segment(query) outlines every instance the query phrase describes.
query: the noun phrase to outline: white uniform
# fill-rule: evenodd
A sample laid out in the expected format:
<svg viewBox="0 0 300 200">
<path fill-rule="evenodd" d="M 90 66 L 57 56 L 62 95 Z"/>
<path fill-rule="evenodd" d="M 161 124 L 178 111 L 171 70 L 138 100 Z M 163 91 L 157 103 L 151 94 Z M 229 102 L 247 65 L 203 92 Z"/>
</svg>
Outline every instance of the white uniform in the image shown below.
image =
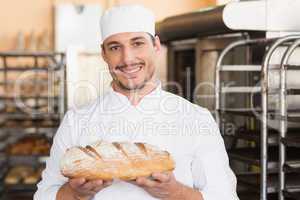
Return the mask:
<svg viewBox="0 0 300 200">
<path fill-rule="evenodd" d="M 34 196 L 34 200 L 55 200 L 57 191 L 68 180 L 61 175 L 59 168 L 59 162 L 66 149 L 72 146 L 79 145 L 84 146 L 96 140 L 119 141 L 144 142 L 155 145 L 170 152 L 176 163 L 176 167 L 174 171 L 175 178 L 182 183 L 188 186 L 200 190 L 205 200 L 234 200 L 238 199 L 236 192 L 236 178 L 229 166 L 228 157 L 225 150 L 224 143 L 217 126 L 208 110 L 191 103 L 180 97 L 162 90 L 160 85 L 149 94 L 145 96 L 137 106 L 132 106 L 127 97 L 110 89 L 106 94 L 98 98 L 97 101 L 81 109 L 74 109 L 67 112 L 55 136 L 51 150 L 50 158 L 47 160 L 46 167 L 42 174 L 42 179 L 38 185 L 38 189 Z M 115 180 L 113 184 L 99 192 L 95 196 L 93 200 L 109 200 L 113 199 L 132 200 L 153 200 L 155 199 L 141 188 L 123 181 Z"/>
</svg>

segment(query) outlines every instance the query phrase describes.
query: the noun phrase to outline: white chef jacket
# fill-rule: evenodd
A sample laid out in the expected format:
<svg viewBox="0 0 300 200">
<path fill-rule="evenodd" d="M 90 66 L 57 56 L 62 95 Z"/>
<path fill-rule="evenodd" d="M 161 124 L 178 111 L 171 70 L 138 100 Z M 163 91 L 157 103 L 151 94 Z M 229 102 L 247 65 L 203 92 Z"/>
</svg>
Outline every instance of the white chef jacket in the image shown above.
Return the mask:
<svg viewBox="0 0 300 200">
<path fill-rule="evenodd" d="M 100 139 L 108 141 L 120 141 L 145 142 L 159 147 L 170 152 L 176 164 L 176 168 L 173 172 L 176 179 L 180 182 L 201 192 L 205 200 L 237 200 L 236 187 L 236 178 L 229 166 L 228 158 L 220 132 L 214 120 L 209 111 L 178 96 L 162 90 L 160 83 L 153 91 L 144 97 L 137 106 L 131 105 L 127 97 L 119 93 L 115 92 L 112 88 L 106 93 L 91 104 L 79 109 L 72 109 L 67 112 L 53 140 L 49 159 L 46 162 L 46 168 L 42 174 L 42 179 L 38 184 L 38 189 L 34 196 L 34 200 L 55 200 L 57 191 L 68 179 L 61 175 L 59 168 L 59 162 L 66 149 L 78 145 L 84 146 Z M 109 200 L 113 199 L 132 200 L 152 200 L 157 199 L 150 195 L 141 188 L 132 184 L 119 180 L 114 180 L 113 184 L 97 193 L 92 200 Z"/>
</svg>

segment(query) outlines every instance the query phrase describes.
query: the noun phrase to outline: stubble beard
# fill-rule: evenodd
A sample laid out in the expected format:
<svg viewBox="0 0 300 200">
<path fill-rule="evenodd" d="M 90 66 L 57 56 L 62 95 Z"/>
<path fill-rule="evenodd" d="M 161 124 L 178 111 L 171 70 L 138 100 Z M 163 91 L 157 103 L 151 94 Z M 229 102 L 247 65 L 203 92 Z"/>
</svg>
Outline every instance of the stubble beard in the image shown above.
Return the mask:
<svg viewBox="0 0 300 200">
<path fill-rule="evenodd" d="M 148 82 L 151 81 L 154 75 L 154 69 L 153 72 L 151 72 L 150 76 L 147 76 L 141 84 L 137 85 L 131 87 L 130 81 L 129 79 L 129 84 L 127 85 L 123 84 L 120 80 L 117 79 L 116 75 L 114 75 L 113 82 L 121 89 L 127 92 L 136 92 L 136 91 L 144 89 Z"/>
</svg>

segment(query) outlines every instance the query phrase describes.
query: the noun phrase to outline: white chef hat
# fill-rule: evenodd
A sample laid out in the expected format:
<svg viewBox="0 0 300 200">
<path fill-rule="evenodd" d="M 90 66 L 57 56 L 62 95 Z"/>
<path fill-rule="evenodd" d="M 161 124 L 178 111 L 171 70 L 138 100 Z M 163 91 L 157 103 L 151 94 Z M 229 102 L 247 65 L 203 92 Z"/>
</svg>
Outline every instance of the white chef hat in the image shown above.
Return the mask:
<svg viewBox="0 0 300 200">
<path fill-rule="evenodd" d="M 122 5 L 113 7 L 108 10 L 103 14 L 101 18 L 100 23 L 102 38 L 102 42 L 107 38 L 112 35 L 119 33 L 128 32 L 145 32 L 149 33 L 155 37 L 155 19 L 154 15 L 152 11 L 140 5 L 131 4 L 129 5 Z"/>
</svg>

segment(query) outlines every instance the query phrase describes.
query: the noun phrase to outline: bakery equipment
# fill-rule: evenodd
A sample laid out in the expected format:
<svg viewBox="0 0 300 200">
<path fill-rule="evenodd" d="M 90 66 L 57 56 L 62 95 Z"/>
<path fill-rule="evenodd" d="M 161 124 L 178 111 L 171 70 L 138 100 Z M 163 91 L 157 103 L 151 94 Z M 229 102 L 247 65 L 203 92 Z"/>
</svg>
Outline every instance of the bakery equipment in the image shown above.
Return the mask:
<svg viewBox="0 0 300 200">
<path fill-rule="evenodd" d="M 295 100 L 293 104 L 288 100 L 298 96 L 299 84 L 295 84 L 295 79 L 287 79 L 289 70 L 300 70 L 299 65 L 300 61 L 296 59 L 291 59 L 292 54 L 297 55 L 297 48 L 299 44 L 300 35 L 292 35 L 281 38 L 275 39 L 264 39 L 242 40 L 231 43 L 228 47 L 223 50 L 218 60 L 216 68 L 215 91 L 216 119 L 220 125 L 226 121 L 226 116 L 231 115 L 242 116 L 251 120 L 256 120 L 256 122 L 251 124 L 245 124 L 246 128 L 237 130 L 234 136 L 237 140 L 254 141 L 254 137 L 258 137 L 258 140 L 253 143 L 247 148 L 241 148 L 235 145 L 229 152 L 229 156 L 231 159 L 257 166 L 260 173 L 255 175 L 259 181 L 251 182 L 251 174 L 244 176 L 239 176 L 240 183 L 259 186 L 261 199 L 267 198 L 270 194 L 278 193 L 278 199 L 296 197 L 300 185 L 298 172 L 300 155 L 298 142 L 299 136 L 299 105 Z M 265 45 L 267 50 L 261 65 L 254 65 L 250 63 L 246 65 L 223 65 L 224 59 L 230 51 L 240 46 L 260 45 L 259 44 Z M 260 72 L 261 76 L 259 83 L 252 86 L 242 87 L 237 86 L 231 87 L 222 85 L 222 74 L 229 71 L 238 71 L 243 74 L 246 71 L 256 71 Z M 226 93 L 239 93 L 239 95 L 245 95 L 250 94 L 250 103 L 248 107 L 238 108 L 229 107 L 226 103 Z M 277 71 L 280 76 L 280 82 L 275 84 L 268 78 Z M 284 53 L 279 55 L 283 56 L 278 63 L 270 58 L 275 55 L 279 56 L 278 51 L 284 49 Z M 253 104 L 255 93 L 259 93 L 261 99 L 257 105 Z M 222 133 L 226 136 L 226 130 Z M 274 105 L 274 100 L 278 105 Z M 277 95 L 277 98 L 271 98 Z"/>
<path fill-rule="evenodd" d="M 193 12 L 168 18 L 158 23 L 157 30 L 161 39 L 168 49 L 168 80 L 175 84 L 169 85 L 168 89 L 210 110 L 216 117 L 225 141 L 232 167 L 238 176 L 238 190 L 240 199 L 299 199 L 299 177 L 297 176 L 299 164 L 298 140 L 299 134 L 299 122 L 295 120 L 300 107 L 299 100 L 299 49 L 297 43 L 300 28 L 295 19 L 300 18 L 298 10 L 300 2 L 290 0 L 284 1 L 274 0 L 272 1 L 248 1 L 240 2 L 236 1 L 223 6 Z M 281 88 L 281 82 L 286 79 L 286 87 Z M 266 107 L 266 94 L 264 90 L 268 91 L 268 103 Z"/>
<path fill-rule="evenodd" d="M 12 166 L 6 171 L 5 176 L 3 181 L 4 199 L 20 199 L 18 198 L 27 199 L 31 199 L 33 198 L 33 194 L 36 190 L 37 189 L 36 185 L 41 178 L 41 174 L 44 169 L 45 165 L 41 165 L 34 167 L 30 165 L 19 164 L 19 165 Z"/>
<path fill-rule="evenodd" d="M 0 52 L 0 74 L 1 78 L 0 87 L 0 124 L 1 128 L 0 143 L 0 160 L 6 160 L 1 163 L 0 177 L 3 198 L 8 199 L 32 199 L 33 194 L 36 189 L 36 183 L 39 179 L 42 167 L 49 154 L 52 139 L 58 127 L 60 120 L 64 113 L 65 104 L 64 87 L 65 77 L 64 73 L 65 57 L 63 53 L 39 52 Z"/>
</svg>

